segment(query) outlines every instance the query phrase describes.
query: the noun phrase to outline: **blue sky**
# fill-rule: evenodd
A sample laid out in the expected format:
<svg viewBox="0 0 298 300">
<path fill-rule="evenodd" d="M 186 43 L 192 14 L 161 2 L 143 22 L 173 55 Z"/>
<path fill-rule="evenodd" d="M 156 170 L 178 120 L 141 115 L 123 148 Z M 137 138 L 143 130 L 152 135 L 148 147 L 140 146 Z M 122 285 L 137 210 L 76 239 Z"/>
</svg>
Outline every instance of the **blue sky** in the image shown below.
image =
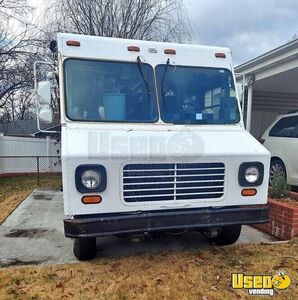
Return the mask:
<svg viewBox="0 0 298 300">
<path fill-rule="evenodd" d="M 233 54 L 234 64 L 237 65 L 255 57 L 292 40 L 294 35 L 298 34 L 298 0 L 184 0 L 186 5 L 191 22 L 192 28 L 192 39 L 194 43 L 224 46 L 231 48 Z"/>
</svg>

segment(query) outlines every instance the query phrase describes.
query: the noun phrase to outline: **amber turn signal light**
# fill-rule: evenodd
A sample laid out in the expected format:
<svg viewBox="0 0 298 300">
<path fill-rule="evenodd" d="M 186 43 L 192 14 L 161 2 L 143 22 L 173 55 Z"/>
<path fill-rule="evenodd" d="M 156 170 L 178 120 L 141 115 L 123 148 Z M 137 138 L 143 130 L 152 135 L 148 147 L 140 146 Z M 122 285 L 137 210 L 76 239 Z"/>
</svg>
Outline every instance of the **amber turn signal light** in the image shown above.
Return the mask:
<svg viewBox="0 0 298 300">
<path fill-rule="evenodd" d="M 86 196 L 82 197 L 82 203 L 87 204 L 96 204 L 101 203 L 102 199 L 101 196 L 94 195 L 92 196 Z"/>
<path fill-rule="evenodd" d="M 257 194 L 257 190 L 255 189 L 244 189 L 241 191 L 241 195 L 244 196 L 255 196 Z"/>
</svg>

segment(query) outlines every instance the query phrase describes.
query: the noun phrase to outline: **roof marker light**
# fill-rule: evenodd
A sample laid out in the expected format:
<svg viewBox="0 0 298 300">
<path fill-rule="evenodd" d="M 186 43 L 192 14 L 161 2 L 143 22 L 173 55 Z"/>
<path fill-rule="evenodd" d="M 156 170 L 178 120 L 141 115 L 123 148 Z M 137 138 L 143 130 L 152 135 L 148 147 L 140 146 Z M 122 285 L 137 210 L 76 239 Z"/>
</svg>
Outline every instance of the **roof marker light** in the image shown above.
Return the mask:
<svg viewBox="0 0 298 300">
<path fill-rule="evenodd" d="M 74 46 L 79 47 L 80 46 L 80 42 L 75 40 L 68 40 L 67 42 L 66 40 L 66 45 L 69 46 Z"/>
<path fill-rule="evenodd" d="M 218 58 L 226 58 L 226 54 L 224 53 L 215 53 L 215 57 Z"/>
<path fill-rule="evenodd" d="M 139 52 L 140 52 L 140 48 L 136 46 L 128 46 L 127 49 L 128 51 Z"/>
<path fill-rule="evenodd" d="M 174 49 L 164 49 L 164 53 L 166 54 L 170 54 L 175 55 L 176 54 L 176 50 Z"/>
</svg>

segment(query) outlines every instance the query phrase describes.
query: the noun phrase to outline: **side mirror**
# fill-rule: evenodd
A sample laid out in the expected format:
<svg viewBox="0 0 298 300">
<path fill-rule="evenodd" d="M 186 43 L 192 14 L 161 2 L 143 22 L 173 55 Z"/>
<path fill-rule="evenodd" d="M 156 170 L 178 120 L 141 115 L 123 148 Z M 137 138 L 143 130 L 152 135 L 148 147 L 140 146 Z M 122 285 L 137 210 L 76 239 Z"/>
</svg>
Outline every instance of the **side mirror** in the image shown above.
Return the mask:
<svg viewBox="0 0 298 300">
<path fill-rule="evenodd" d="M 40 120 L 46 123 L 52 123 L 52 109 L 49 107 L 45 108 L 43 108 L 39 111 L 39 115 L 38 116 Z"/>
<path fill-rule="evenodd" d="M 49 81 L 40 81 L 39 83 L 38 81 L 37 92 L 38 101 L 40 105 L 49 105 L 51 101 L 51 85 Z"/>
</svg>

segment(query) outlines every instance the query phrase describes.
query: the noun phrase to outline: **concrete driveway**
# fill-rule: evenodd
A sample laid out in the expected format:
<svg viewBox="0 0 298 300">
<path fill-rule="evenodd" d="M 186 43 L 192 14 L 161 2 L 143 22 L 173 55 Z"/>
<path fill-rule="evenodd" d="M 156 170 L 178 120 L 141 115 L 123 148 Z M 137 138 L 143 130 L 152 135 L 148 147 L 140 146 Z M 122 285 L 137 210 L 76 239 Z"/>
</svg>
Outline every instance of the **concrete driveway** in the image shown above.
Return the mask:
<svg viewBox="0 0 298 300">
<path fill-rule="evenodd" d="M 53 190 L 37 189 L 26 199 L 22 203 L 7 219 L 0 227 L 0 267 L 16 265 L 37 264 L 50 264 L 76 262 L 76 260 L 72 252 L 72 241 L 64 237 L 63 226 L 63 207 L 62 192 Z M 181 235 L 169 235 L 165 234 L 157 238 L 147 237 L 140 242 L 136 242 L 130 239 L 126 238 L 109 237 L 97 239 L 98 247 L 98 256 L 105 257 L 109 257 L 133 255 L 144 253 L 152 253 L 167 250 L 206 249 L 210 248 L 211 246 L 206 237 L 196 232 L 192 232 Z M 255 243 L 273 241 L 272 237 L 261 232 L 249 226 L 243 226 L 242 234 L 237 244 L 250 243 Z"/>
</svg>

